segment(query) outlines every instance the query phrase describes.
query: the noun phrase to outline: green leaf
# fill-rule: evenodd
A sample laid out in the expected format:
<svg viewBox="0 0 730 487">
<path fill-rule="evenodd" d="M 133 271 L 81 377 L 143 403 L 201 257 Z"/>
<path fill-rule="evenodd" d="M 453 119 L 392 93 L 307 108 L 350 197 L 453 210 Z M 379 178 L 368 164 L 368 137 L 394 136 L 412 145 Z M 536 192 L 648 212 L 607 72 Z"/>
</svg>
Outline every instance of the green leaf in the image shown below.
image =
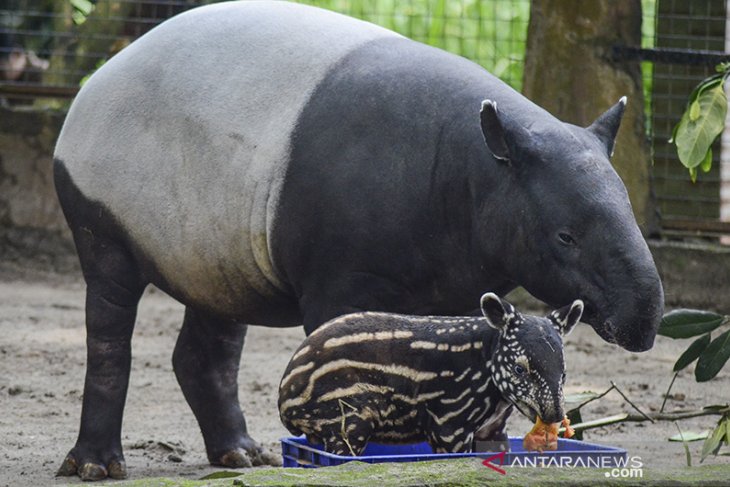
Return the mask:
<svg viewBox="0 0 730 487">
<path fill-rule="evenodd" d="M 565 406 L 574 404 L 578 405 L 588 400 L 598 397 L 599 395 L 598 393 L 591 391 L 585 391 L 578 393 L 565 395 L 564 400 Z"/>
<path fill-rule="evenodd" d="M 711 339 L 710 333 L 707 333 L 693 342 L 677 360 L 673 368 L 673 372 L 678 372 L 686 367 L 699 357 L 701 353 L 705 350 L 710 343 Z"/>
<path fill-rule="evenodd" d="M 704 79 L 697 84 L 694 88 L 690 94 L 688 98 L 688 107 L 693 101 L 697 99 L 702 92 L 719 84 L 724 82 L 725 72 L 720 73 L 718 72 Z"/>
<path fill-rule="evenodd" d="M 703 445 L 700 462 L 703 462 L 706 457 L 711 454 L 716 455 L 720 448 L 726 432 L 726 422 L 722 418 L 719 422 L 717 426 L 710 436 L 705 441 Z"/>
<path fill-rule="evenodd" d="M 74 11 L 72 14 L 72 19 L 75 25 L 81 25 L 86 21 L 87 17 L 78 11 Z"/>
<path fill-rule="evenodd" d="M 678 309 L 665 314 L 658 330 L 658 334 L 672 338 L 687 338 L 703 334 L 711 331 L 720 326 L 726 318 L 722 315 L 706 311 L 690 309 Z"/>
<path fill-rule="evenodd" d="M 679 128 L 679 123 L 677 123 L 673 128 L 672 133 L 669 140 L 668 139 L 668 143 L 672 144 L 675 143 L 675 140 L 677 132 Z"/>
<path fill-rule="evenodd" d="M 674 141 L 676 145 L 679 158 L 683 165 L 689 169 L 699 166 L 703 161 L 711 145 L 724 128 L 727 109 L 727 99 L 721 83 L 710 89 L 701 89 L 697 97 L 683 115 L 680 121 Z M 695 103 L 699 106 L 700 113 L 694 120 L 691 115 L 696 114 Z"/>
<path fill-rule="evenodd" d="M 695 377 L 698 382 L 702 382 L 707 381 L 715 377 L 730 358 L 730 330 L 727 330 L 711 342 L 699 357 L 695 370 Z"/>
<path fill-rule="evenodd" d="M 689 168 L 689 170 L 690 178 L 692 183 L 696 183 L 697 177 L 698 172 L 696 167 L 691 167 L 693 168 Z"/>
<path fill-rule="evenodd" d="M 705 173 L 709 172 L 711 168 L 712 164 L 712 148 L 709 148 L 705 157 L 705 158 L 700 165 L 700 169 Z"/>
<path fill-rule="evenodd" d="M 710 435 L 710 430 L 706 430 L 700 433 L 692 432 L 684 432 L 671 436 L 668 440 L 672 442 L 691 442 L 703 440 L 707 439 Z"/>
<path fill-rule="evenodd" d="M 689 113 L 689 119 L 691 122 L 695 122 L 699 118 L 701 113 L 700 106 L 700 105 L 697 99 L 691 103 Z"/>
<path fill-rule="evenodd" d="M 679 433 L 679 437 L 685 451 L 686 461 L 687 466 L 690 467 L 692 466 L 691 455 L 687 439 L 685 439 L 684 434 L 680 428 L 678 423 L 675 420 L 674 423 Z M 671 437 L 670 440 L 671 442 Z"/>
<path fill-rule="evenodd" d="M 70 2 L 74 8 L 84 15 L 84 16 L 88 16 L 92 11 L 94 9 L 94 5 L 91 1 L 87 0 L 70 0 Z"/>
<path fill-rule="evenodd" d="M 716 404 L 704 406 L 702 409 L 706 411 L 714 411 L 719 413 L 721 411 L 726 409 L 730 407 L 730 403 L 726 404 Z"/>
<path fill-rule="evenodd" d="M 218 471 L 220 472 L 215 472 L 200 478 L 199 480 L 203 480 L 222 479 L 237 477 L 243 475 L 243 472 L 229 471 Z"/>
</svg>

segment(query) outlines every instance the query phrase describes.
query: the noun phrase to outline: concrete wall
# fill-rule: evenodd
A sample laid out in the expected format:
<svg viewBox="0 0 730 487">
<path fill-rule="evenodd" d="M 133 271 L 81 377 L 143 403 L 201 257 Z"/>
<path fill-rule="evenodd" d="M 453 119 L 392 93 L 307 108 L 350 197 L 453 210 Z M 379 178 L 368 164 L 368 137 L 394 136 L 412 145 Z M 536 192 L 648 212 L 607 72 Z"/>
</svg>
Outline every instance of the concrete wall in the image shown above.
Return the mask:
<svg viewBox="0 0 730 487">
<path fill-rule="evenodd" d="M 21 246 L 35 255 L 41 251 L 37 245 L 43 233 L 59 234 L 68 241 L 70 236 L 56 198 L 52 175 L 52 154 L 54 145 L 63 120 L 63 114 L 54 112 L 13 111 L 0 108 L 0 233 L 16 247 Z M 651 241 L 650 245 L 664 282 L 667 305 L 671 307 L 688 307 L 716 310 L 730 315 L 730 247 L 659 241 Z M 516 301 L 530 304 L 525 292 L 512 295 Z M 57 245 L 60 252 L 68 252 L 68 245 Z M 9 258 L 9 255 L 0 255 L 0 259 Z M 55 238 L 45 242 L 59 242 Z M 0 244 L 0 254 L 4 248 Z"/>
<path fill-rule="evenodd" d="M 664 287 L 667 307 L 685 307 L 711 310 L 730 315 L 730 247 L 713 244 L 658 241 L 650 241 L 650 248 L 657 263 Z"/>
<path fill-rule="evenodd" d="M 52 154 L 54 145 L 63 121 L 64 114 L 58 112 L 26 111 L 12 110 L 0 107 L 0 227 L 43 229 L 55 232 L 67 232 L 65 222 L 55 194 L 52 172 Z"/>
</svg>

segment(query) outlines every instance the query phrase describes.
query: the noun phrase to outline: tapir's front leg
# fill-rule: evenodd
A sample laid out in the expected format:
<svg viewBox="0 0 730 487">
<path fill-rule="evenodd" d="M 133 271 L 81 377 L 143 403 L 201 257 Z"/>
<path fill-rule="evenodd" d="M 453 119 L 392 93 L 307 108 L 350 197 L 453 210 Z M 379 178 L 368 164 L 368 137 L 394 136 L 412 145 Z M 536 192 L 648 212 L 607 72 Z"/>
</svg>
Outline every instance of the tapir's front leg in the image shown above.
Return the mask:
<svg viewBox="0 0 730 487">
<path fill-rule="evenodd" d="M 238 372 L 247 326 L 239 323 L 211 316 L 188 306 L 173 357 L 174 370 L 184 395 L 195 415 L 202 432 L 210 464 L 236 468 L 265 464 L 277 464 L 277 458 L 263 451 L 262 447 L 248 435 L 246 424 L 238 399 Z"/>
</svg>

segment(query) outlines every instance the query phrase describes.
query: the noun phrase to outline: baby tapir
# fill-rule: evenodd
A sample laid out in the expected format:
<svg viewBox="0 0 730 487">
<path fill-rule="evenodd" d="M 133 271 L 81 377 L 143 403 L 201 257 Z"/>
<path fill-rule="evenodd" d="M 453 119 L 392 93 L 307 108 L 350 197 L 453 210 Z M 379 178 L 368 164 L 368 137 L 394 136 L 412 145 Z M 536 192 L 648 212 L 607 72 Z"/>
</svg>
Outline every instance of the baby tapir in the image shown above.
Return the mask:
<svg viewBox="0 0 730 487">
<path fill-rule="evenodd" d="M 279 409 L 282 422 L 294 435 L 306 434 L 310 443 L 323 444 L 326 451 L 343 455 L 360 455 L 369 440 L 384 443 L 407 443 L 428 441 L 436 453 L 471 452 L 473 439 L 493 440 L 492 434 L 502 434 L 504 422 L 514 406 L 534 422 L 538 415 L 546 424 L 563 420 L 563 388 L 565 373 L 562 339 L 579 321 L 583 311 L 582 300 L 552 312 L 546 317 L 522 316 L 511 304 L 488 292 L 481 299 L 482 317 L 422 317 L 370 312 L 348 314 L 325 323 L 307 338 L 293 356 L 280 383 Z"/>
</svg>

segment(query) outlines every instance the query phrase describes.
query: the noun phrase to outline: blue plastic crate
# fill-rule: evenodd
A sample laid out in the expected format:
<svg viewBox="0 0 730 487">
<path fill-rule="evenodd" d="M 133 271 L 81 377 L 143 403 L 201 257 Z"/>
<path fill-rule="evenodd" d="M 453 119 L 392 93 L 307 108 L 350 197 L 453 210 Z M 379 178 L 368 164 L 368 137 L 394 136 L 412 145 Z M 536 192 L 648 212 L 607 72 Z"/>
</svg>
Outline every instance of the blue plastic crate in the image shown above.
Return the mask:
<svg viewBox="0 0 730 487">
<path fill-rule="evenodd" d="M 361 456 L 347 456 L 332 454 L 324 451 L 322 445 L 310 445 L 304 437 L 288 437 L 281 439 L 283 467 L 296 467 L 311 468 L 340 465 L 350 461 L 359 461 L 369 463 L 402 462 L 412 462 L 472 457 L 477 458 L 490 458 L 498 452 L 487 452 L 435 454 L 428 443 L 393 445 L 369 443 Z M 542 452 L 528 452 L 523 449 L 521 437 L 510 437 L 510 451 L 505 454 L 503 466 L 537 466 L 613 468 L 625 465 L 628 457 L 626 449 L 593 444 L 581 441 L 558 438 L 558 450 Z"/>
</svg>

